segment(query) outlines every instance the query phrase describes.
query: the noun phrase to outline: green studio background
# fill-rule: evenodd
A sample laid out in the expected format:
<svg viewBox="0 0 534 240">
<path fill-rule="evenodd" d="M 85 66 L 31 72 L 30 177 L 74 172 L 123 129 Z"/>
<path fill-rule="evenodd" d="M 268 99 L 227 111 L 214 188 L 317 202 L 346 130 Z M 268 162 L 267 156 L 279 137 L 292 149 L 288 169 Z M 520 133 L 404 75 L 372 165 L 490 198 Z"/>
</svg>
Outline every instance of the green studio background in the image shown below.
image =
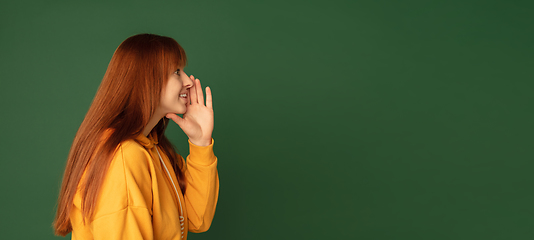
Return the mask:
<svg viewBox="0 0 534 240">
<path fill-rule="evenodd" d="M 190 239 L 528 239 L 534 238 L 533 148 L 534 32 L 533 1 L 369 1 L 285 1 L 104 1 L 85 3 L 69 1 L 2 1 L 0 9 L 0 37 L 2 134 L 0 239 L 56 239 L 51 228 L 60 184 L 70 146 L 77 130 L 86 113 L 116 47 L 126 38 L 137 33 L 148 32 L 174 37 L 187 51 L 189 62 L 186 72 L 194 75 L 213 89 L 215 116 L 215 152 L 218 157 L 221 186 L 217 212 L 209 232 L 190 235 Z M 166 133 L 184 155 L 188 154 L 186 136 L 174 124 Z"/>
</svg>

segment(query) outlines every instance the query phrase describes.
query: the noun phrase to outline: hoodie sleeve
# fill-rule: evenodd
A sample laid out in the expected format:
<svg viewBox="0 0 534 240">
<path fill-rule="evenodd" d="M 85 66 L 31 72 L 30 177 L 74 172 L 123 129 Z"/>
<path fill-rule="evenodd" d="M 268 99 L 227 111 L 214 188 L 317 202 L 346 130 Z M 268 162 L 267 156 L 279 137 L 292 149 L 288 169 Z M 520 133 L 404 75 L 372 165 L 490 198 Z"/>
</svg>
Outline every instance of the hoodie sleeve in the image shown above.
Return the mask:
<svg viewBox="0 0 534 240">
<path fill-rule="evenodd" d="M 148 156 L 140 147 L 136 147 L 132 144 L 126 144 L 126 146 L 121 145 L 114 157 L 107 172 L 106 180 L 103 184 L 96 211 L 95 219 L 90 223 L 90 230 L 95 240 L 102 239 L 110 240 L 121 239 L 153 239 L 152 212 L 152 202 L 151 179 L 148 163 Z"/>
<path fill-rule="evenodd" d="M 187 165 L 185 173 L 187 184 L 185 195 L 185 199 L 189 225 L 188 231 L 198 233 L 208 231 L 214 216 L 218 198 L 219 186 L 219 181 L 217 167 L 217 157 L 214 155 L 213 148 L 214 139 L 209 146 L 204 147 L 195 145 L 189 141 L 190 150 L 190 154 L 187 158 Z"/>
<path fill-rule="evenodd" d="M 142 240 L 148 240 L 153 239 L 153 231 L 151 223 L 151 216 L 148 209 L 140 207 L 127 206 L 126 208 L 105 216 L 103 216 L 92 222 L 91 227 L 94 239 L 97 240 L 117 240 L 121 239 Z"/>
</svg>

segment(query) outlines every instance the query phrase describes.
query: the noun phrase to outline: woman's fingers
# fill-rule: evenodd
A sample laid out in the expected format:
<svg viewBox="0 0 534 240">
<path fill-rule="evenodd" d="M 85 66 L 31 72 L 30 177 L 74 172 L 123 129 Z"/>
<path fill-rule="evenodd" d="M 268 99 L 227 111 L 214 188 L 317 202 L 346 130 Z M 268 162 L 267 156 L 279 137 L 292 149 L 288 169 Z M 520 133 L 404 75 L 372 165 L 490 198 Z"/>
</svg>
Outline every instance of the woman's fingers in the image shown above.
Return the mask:
<svg viewBox="0 0 534 240">
<path fill-rule="evenodd" d="M 203 93 L 200 81 L 199 79 L 196 79 L 195 86 L 197 93 L 196 93 L 197 95 L 198 103 L 202 105 L 206 104 L 204 102 L 204 100 Z"/>
<path fill-rule="evenodd" d="M 212 105 L 212 96 L 210 87 L 206 87 L 206 106 L 211 109 L 213 108 Z"/>
<path fill-rule="evenodd" d="M 198 103 L 196 87 L 196 83 L 195 79 L 193 75 L 190 75 L 190 77 L 193 83 L 193 85 L 189 90 L 190 94 L 190 98 L 191 104 L 196 104 Z"/>
</svg>

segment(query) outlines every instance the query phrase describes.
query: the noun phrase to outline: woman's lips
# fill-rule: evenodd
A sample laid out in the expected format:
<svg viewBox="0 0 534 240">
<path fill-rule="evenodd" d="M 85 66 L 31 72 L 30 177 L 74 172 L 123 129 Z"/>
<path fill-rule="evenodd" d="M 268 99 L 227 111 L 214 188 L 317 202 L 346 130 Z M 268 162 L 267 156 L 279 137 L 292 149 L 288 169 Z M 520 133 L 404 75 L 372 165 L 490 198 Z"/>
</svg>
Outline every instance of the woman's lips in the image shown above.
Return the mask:
<svg viewBox="0 0 534 240">
<path fill-rule="evenodd" d="M 187 104 L 188 100 L 188 94 L 180 94 L 179 97 L 181 99 L 183 99 Z"/>
</svg>

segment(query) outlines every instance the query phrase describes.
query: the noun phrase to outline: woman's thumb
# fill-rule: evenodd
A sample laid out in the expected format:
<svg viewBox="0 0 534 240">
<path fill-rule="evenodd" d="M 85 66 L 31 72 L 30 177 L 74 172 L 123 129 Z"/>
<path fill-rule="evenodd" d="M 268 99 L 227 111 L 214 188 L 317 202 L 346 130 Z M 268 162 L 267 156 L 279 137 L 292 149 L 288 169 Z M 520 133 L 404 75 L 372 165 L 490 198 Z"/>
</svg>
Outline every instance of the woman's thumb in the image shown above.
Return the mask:
<svg viewBox="0 0 534 240">
<path fill-rule="evenodd" d="M 173 120 L 176 124 L 181 125 L 183 123 L 184 119 L 177 115 L 172 113 L 168 113 L 165 117 Z"/>
</svg>

